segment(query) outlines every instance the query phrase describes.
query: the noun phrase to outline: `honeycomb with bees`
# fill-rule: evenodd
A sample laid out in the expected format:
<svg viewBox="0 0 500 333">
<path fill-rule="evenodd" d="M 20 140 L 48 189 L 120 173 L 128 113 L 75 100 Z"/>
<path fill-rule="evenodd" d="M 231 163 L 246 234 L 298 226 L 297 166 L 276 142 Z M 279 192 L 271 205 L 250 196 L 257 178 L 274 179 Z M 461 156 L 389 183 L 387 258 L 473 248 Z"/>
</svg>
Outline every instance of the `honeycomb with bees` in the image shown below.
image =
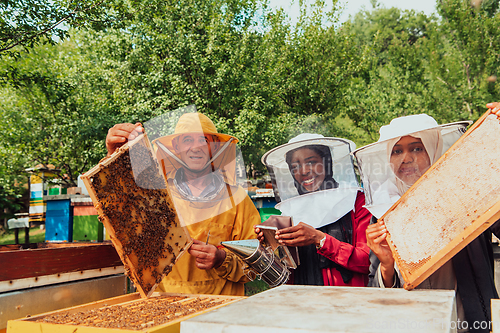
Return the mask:
<svg viewBox="0 0 500 333">
<path fill-rule="evenodd" d="M 165 179 L 153 154 L 147 136 L 144 134 L 127 143 L 82 176 L 83 181 L 92 199 L 99 216 L 99 220 L 103 223 L 110 238 L 124 265 L 126 273 L 133 282 L 143 298 L 150 296 L 158 284 L 171 270 L 176 261 L 191 245 L 192 241 L 186 228 L 180 222 L 168 190 Z"/>
<path fill-rule="evenodd" d="M 80 332 L 142 332 L 179 332 L 181 322 L 187 319 L 219 308 L 246 298 L 241 296 L 208 295 L 196 294 L 179 294 L 154 292 L 149 298 L 142 298 L 139 293 L 134 293 L 115 297 L 50 312 L 8 321 L 8 332 L 16 333 L 51 332 L 69 333 Z"/>
</svg>

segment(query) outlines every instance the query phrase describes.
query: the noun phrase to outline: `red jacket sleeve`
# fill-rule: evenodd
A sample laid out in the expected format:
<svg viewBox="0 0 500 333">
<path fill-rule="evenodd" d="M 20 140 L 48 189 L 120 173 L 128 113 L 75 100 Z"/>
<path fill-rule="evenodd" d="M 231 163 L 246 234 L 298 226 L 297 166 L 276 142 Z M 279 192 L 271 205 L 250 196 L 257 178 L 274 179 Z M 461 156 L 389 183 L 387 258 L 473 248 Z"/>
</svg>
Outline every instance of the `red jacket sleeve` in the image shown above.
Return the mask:
<svg viewBox="0 0 500 333">
<path fill-rule="evenodd" d="M 340 265 L 352 271 L 367 274 L 369 273 L 369 268 L 370 264 L 369 257 L 369 250 L 366 239 L 366 230 L 370 221 L 371 215 L 367 209 L 362 206 L 365 204 L 365 198 L 363 193 L 359 192 L 358 193 L 353 211 L 351 211 L 351 217 L 353 229 L 352 236 L 352 244 L 344 243 L 329 235 L 326 235 L 326 239 L 322 248 L 318 250 L 318 253 Z"/>
</svg>

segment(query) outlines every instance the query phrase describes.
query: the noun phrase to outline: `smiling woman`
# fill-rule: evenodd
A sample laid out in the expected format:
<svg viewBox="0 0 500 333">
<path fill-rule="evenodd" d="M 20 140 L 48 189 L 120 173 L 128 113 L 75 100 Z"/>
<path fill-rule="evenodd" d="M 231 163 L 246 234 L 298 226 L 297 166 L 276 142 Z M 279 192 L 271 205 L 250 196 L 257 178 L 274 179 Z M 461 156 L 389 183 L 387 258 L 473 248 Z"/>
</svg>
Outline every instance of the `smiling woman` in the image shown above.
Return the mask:
<svg viewBox="0 0 500 333">
<path fill-rule="evenodd" d="M 294 179 L 295 185 L 300 195 L 322 189 L 334 188 L 338 186 L 338 184 L 333 178 L 331 172 L 332 161 L 331 154 L 328 147 L 319 145 L 310 145 L 305 147 L 293 150 L 286 154 L 286 161 Z"/>
<path fill-rule="evenodd" d="M 293 218 L 293 226 L 276 230 L 276 238 L 282 245 L 298 247 L 299 264 L 293 273 L 293 283 L 303 285 L 350 286 L 366 286 L 369 261 L 365 235 L 365 231 L 370 219 L 370 214 L 364 207 L 364 198 L 356 178 L 352 158 L 350 153 L 355 147 L 354 143 L 343 138 L 324 137 L 319 134 L 302 133 L 287 143 L 273 149 L 265 154 L 261 159 L 269 171 L 278 203 L 276 207 L 285 215 Z M 254 230 L 261 238 L 261 231 L 258 227 Z"/>
<path fill-rule="evenodd" d="M 396 176 L 404 183 L 410 185 L 414 184 L 420 177 L 431 166 L 429 156 L 420 138 L 415 138 L 411 136 L 405 136 L 398 141 L 391 150 L 390 163 L 392 169 Z"/>
<path fill-rule="evenodd" d="M 360 167 L 367 203 L 366 207 L 376 218 L 380 218 L 428 169 L 461 135 L 470 122 L 466 121 L 440 125 L 431 117 L 424 114 L 394 118 L 389 125 L 383 126 L 380 130 L 380 137 L 377 142 L 358 149 L 353 152 Z"/>
<path fill-rule="evenodd" d="M 324 162 L 322 157 L 312 149 L 308 148 L 303 148 L 293 152 L 291 161 L 289 164 L 295 180 L 308 192 L 312 192 L 318 189 L 323 182 L 325 177 L 324 170 Z"/>
<path fill-rule="evenodd" d="M 366 230 L 366 239 L 371 252 L 370 259 L 371 263 L 369 286 L 385 288 L 402 287 L 406 282 L 400 272 L 395 260 L 396 253 L 392 252 L 389 240 L 396 247 L 395 241 L 398 231 L 386 227 L 386 217 L 396 210 L 387 211 L 431 165 L 435 163 L 462 134 L 471 122 L 465 121 L 440 125 L 430 115 L 420 114 L 394 118 L 390 124 L 380 127 L 380 137 L 378 141 L 354 151 L 362 177 L 367 199 L 367 207 L 375 218 Z M 466 323 L 463 328 L 470 328 L 477 322 L 489 322 L 491 316 L 490 299 L 498 297 L 493 277 L 492 233 L 499 235 L 500 223 L 496 222 L 452 257 L 448 256 L 432 274 L 419 283 L 416 289 L 433 289 L 454 290 L 456 297 L 456 311 L 458 322 Z M 450 169 L 439 174 L 440 181 L 451 186 L 445 189 L 435 179 L 431 180 L 430 175 L 419 184 L 423 185 L 426 179 L 434 185 L 424 188 L 421 198 L 413 200 L 412 217 L 406 216 L 397 220 L 397 230 L 406 232 L 401 242 L 408 241 L 405 246 L 418 237 L 429 239 L 434 231 L 439 235 L 435 238 L 447 239 L 445 227 L 439 224 L 439 214 L 428 213 L 424 201 L 429 199 L 429 191 L 439 192 L 444 201 L 448 201 L 448 196 L 466 193 L 467 184 L 475 182 L 468 177 L 459 178 Z M 472 208 L 470 214 L 461 210 L 457 212 L 438 202 L 430 200 L 429 206 L 442 212 L 447 223 L 455 223 L 460 214 L 473 215 Z M 414 246 L 406 252 L 414 257 L 422 252 Z M 475 145 L 475 152 L 468 153 L 469 157 L 486 151 Z M 441 162 L 449 161 L 453 155 L 451 150 Z M 470 329 L 471 332 L 488 332 L 489 330 Z M 398 207 L 405 206 L 407 197 L 400 202 Z M 429 257 L 419 257 L 420 262 L 429 261 Z M 494 114 L 495 104 L 487 104 Z M 462 228 L 454 225 L 453 229 L 458 230 Z M 432 170 L 439 170 L 439 166 Z M 427 224 L 420 222 L 425 220 Z"/>
</svg>

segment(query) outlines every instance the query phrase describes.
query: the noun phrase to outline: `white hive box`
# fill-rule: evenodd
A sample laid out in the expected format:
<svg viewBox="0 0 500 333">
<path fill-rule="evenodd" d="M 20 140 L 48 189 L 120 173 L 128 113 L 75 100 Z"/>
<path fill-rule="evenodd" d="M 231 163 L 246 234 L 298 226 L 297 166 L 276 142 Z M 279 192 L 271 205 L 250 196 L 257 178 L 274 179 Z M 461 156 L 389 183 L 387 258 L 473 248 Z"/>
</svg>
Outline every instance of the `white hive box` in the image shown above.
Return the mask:
<svg viewBox="0 0 500 333">
<path fill-rule="evenodd" d="M 491 323 L 488 324 L 492 325 L 487 328 L 490 330 L 494 333 L 499 333 L 500 331 L 500 299 L 491 299 Z"/>
<path fill-rule="evenodd" d="M 456 320 L 456 309 L 454 291 L 434 290 L 423 290 L 407 291 L 403 289 L 393 289 L 345 287 L 301 286 L 284 285 L 258 294 L 240 301 L 187 320 L 181 323 L 180 333 L 202 333 L 256 333 L 277 332 L 281 333 L 324 332 L 408 332 L 453 332 L 453 324 Z"/>
</svg>

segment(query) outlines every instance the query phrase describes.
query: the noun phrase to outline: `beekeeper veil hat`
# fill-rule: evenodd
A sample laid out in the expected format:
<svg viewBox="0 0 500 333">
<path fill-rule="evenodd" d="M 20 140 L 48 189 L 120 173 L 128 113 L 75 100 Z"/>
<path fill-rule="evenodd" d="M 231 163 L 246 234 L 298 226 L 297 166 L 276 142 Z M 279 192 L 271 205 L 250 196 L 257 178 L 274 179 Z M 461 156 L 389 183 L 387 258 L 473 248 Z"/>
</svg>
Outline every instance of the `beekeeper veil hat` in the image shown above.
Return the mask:
<svg viewBox="0 0 500 333">
<path fill-rule="evenodd" d="M 358 163 L 366 200 L 366 206 L 375 217 L 380 218 L 401 196 L 412 184 L 407 184 L 396 176 L 394 166 L 390 162 L 390 158 L 393 147 L 402 137 L 407 136 L 421 139 L 431 164 L 435 163 L 439 158 L 464 132 L 470 121 L 463 121 L 440 125 L 431 116 L 424 114 L 419 114 L 395 118 L 387 125 L 381 127 L 379 140 L 375 143 L 357 149 L 353 153 Z"/>
</svg>

